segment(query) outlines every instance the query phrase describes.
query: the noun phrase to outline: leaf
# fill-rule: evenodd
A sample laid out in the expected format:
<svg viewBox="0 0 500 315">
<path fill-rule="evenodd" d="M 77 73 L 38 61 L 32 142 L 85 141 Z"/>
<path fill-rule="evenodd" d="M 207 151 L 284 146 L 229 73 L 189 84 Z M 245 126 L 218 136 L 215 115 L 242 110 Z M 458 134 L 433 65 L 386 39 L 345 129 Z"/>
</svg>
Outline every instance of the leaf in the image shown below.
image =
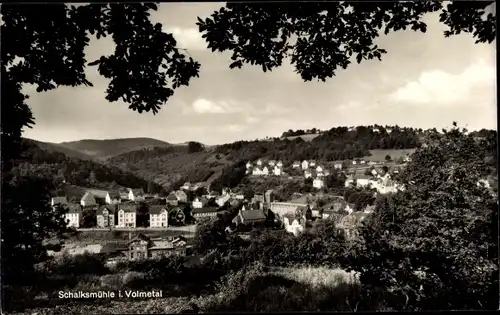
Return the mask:
<svg viewBox="0 0 500 315">
<path fill-rule="evenodd" d="M 362 54 L 360 53 L 359 52 L 356 58 L 357 63 L 359 64 L 361 62 L 362 58 Z"/>
</svg>

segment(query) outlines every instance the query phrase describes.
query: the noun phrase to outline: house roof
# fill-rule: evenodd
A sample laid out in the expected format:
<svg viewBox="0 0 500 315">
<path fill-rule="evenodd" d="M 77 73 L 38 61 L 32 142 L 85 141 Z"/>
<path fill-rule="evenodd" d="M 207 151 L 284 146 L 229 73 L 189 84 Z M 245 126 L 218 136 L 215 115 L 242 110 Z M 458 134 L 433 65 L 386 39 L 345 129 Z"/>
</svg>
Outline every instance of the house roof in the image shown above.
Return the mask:
<svg viewBox="0 0 500 315">
<path fill-rule="evenodd" d="M 172 201 L 176 201 L 180 198 L 174 193 L 176 192 L 171 192 L 167 197 L 166 199 Z"/>
<path fill-rule="evenodd" d="M 176 196 L 180 199 L 181 198 L 187 198 L 187 194 L 183 191 L 182 190 L 178 190 L 174 192 Z"/>
<path fill-rule="evenodd" d="M 144 190 L 142 188 L 139 188 L 135 189 L 130 189 L 134 195 L 135 196 L 140 196 L 144 195 Z"/>
<path fill-rule="evenodd" d="M 149 214 L 155 214 L 153 215 L 159 214 L 164 210 L 168 212 L 168 211 L 165 206 L 159 205 L 153 205 L 149 207 Z"/>
<path fill-rule="evenodd" d="M 139 240 L 150 242 L 150 238 L 144 234 L 142 233 L 140 233 L 138 234 L 127 243 L 129 244 L 133 242 Z"/>
<path fill-rule="evenodd" d="M 205 213 L 212 213 L 217 212 L 217 208 L 215 207 L 204 207 L 202 208 L 197 208 L 192 210 L 192 214 Z"/>
<path fill-rule="evenodd" d="M 112 200 L 115 199 L 120 199 L 121 197 L 120 193 L 115 191 L 113 192 L 109 192 L 109 195 Z"/>
<path fill-rule="evenodd" d="M 128 251 L 128 247 L 127 244 L 120 242 L 111 242 L 103 245 L 100 250 L 100 253 L 106 254 L 107 253 L 115 253 L 119 251 Z"/>
<path fill-rule="evenodd" d="M 59 197 L 54 197 L 52 198 L 52 202 L 55 204 L 67 205 L 68 204 L 68 200 L 67 200 L 66 196 L 57 196 Z"/>
<path fill-rule="evenodd" d="M 102 215 L 104 210 L 106 209 L 110 212 L 108 213 L 114 214 L 117 210 L 118 209 L 117 205 L 103 205 L 98 208 L 96 215 Z"/>
<path fill-rule="evenodd" d="M 105 190 L 95 189 L 87 189 L 87 193 L 88 192 L 92 194 L 94 198 L 99 198 L 104 199 L 108 193 L 109 192 Z"/>
<path fill-rule="evenodd" d="M 241 211 L 241 215 L 245 221 L 259 221 L 264 220 L 267 218 L 262 210 L 247 210 L 245 211 Z"/>
<path fill-rule="evenodd" d="M 76 204 L 69 204 L 68 207 L 68 213 L 80 213 L 82 210 L 81 206 Z"/>
<path fill-rule="evenodd" d="M 88 190 L 83 196 L 81 199 L 81 201 L 86 202 L 84 203 L 90 205 L 92 204 L 96 204 L 96 201 L 93 195 Z"/>
<path fill-rule="evenodd" d="M 132 203 L 127 203 L 125 204 L 120 204 L 119 206 L 119 210 L 123 210 L 125 212 L 136 212 L 137 210 L 137 205 L 136 205 Z"/>
</svg>

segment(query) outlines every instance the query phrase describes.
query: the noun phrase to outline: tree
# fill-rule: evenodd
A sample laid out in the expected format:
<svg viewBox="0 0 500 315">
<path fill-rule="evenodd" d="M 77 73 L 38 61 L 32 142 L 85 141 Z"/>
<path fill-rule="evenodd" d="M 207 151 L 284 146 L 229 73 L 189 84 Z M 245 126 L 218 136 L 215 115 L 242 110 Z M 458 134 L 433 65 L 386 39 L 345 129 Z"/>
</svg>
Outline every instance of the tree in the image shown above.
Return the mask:
<svg viewBox="0 0 500 315">
<path fill-rule="evenodd" d="M 2 250 L 1 260 L 2 266 L 2 281 L 4 285 L 14 284 L 21 285 L 33 279 L 34 264 L 43 261 L 46 257 L 46 249 L 42 243 L 44 239 L 52 237 L 62 237 L 69 232 L 63 214 L 69 211 L 63 207 L 56 207 L 54 212 L 50 207 L 51 183 L 48 179 L 32 176 L 24 176 L 20 177 L 9 174 L 2 179 L 2 196 L 1 200 L 2 210 L 1 244 Z"/>
<path fill-rule="evenodd" d="M 82 227 L 85 228 L 93 228 L 97 226 L 97 219 L 95 210 L 91 209 L 86 209 L 82 211 Z"/>
<path fill-rule="evenodd" d="M 210 250 L 217 249 L 223 249 L 227 243 L 227 239 L 225 231 L 225 227 L 222 221 L 217 218 L 206 218 L 208 219 L 203 219 L 198 223 L 198 227 L 196 231 L 194 239 L 193 248 L 197 253 L 202 254 L 208 253 Z"/>
<path fill-rule="evenodd" d="M 8 174 L 25 148 L 21 140 L 22 129 L 34 125 L 34 116 L 25 101 L 29 97 L 22 92 L 23 84 L 33 84 L 38 92 L 52 90 L 60 86 L 92 86 L 85 76 L 85 66 L 97 66 L 100 74 L 110 80 L 105 99 L 111 102 L 122 100 L 133 110 L 157 113 L 160 108 L 173 94 L 175 89 L 183 85 L 188 85 L 190 79 L 197 76 L 200 65 L 183 54 L 172 35 L 162 32 L 161 24 L 153 25 L 149 20 L 149 11 L 157 9 L 155 4 L 94 4 L 75 7 L 63 4 L 39 5 L 6 4 L 1 7 L 2 18 L 1 93 L 2 115 L 9 118 L 2 121 L 1 130 L 2 153 L 1 158 L 3 186 L 2 203 L 2 280 L 16 279 L 16 275 L 24 275 L 30 272 L 32 263 L 40 261 L 42 235 L 57 234 L 65 230 L 65 223 L 61 215 L 51 213 L 49 205 L 50 193 L 41 192 L 39 179 L 29 183 L 30 177 L 8 182 Z M 111 36 L 117 45 L 114 53 L 89 63 L 85 59 L 84 50 L 89 42 L 89 33 L 99 37 Z M 22 198 L 14 192 L 21 190 Z M 14 239 L 13 235 L 25 235 Z M 10 226 L 15 232 L 10 233 Z M 16 257 L 14 262 L 9 257 Z"/>
<path fill-rule="evenodd" d="M 388 162 L 392 160 L 391 156 L 388 154 L 385 156 L 385 160 Z"/>
<path fill-rule="evenodd" d="M 198 142 L 193 141 L 189 141 L 191 142 L 188 142 L 188 153 L 193 153 L 202 152 L 204 149 L 204 145 Z"/>
<path fill-rule="evenodd" d="M 138 202 L 137 205 L 137 213 L 136 218 L 138 227 L 148 227 L 149 225 L 149 205 L 143 202 Z"/>
<path fill-rule="evenodd" d="M 350 58 L 355 56 L 357 62 L 376 58 L 380 60 L 387 51 L 374 43 L 374 39 L 382 33 L 409 29 L 426 33 L 427 25 L 420 19 L 425 13 L 440 11 L 440 19 L 448 28 L 444 33 L 445 37 L 466 32 L 472 33 L 477 43 L 492 43 L 496 36 L 496 17 L 494 13 L 485 14 L 485 10 L 493 1 L 476 2 L 472 4 L 454 1 L 446 5 L 440 2 L 423 1 L 415 2 L 350 2 L 342 2 L 290 3 L 284 6 L 280 3 L 228 3 L 209 17 L 203 20 L 199 18 L 197 24 L 199 29 L 212 51 L 232 52 L 230 68 L 241 68 L 244 63 L 261 66 L 264 73 L 282 65 L 285 57 L 289 57 L 297 72 L 305 82 L 314 79 L 323 81 L 335 75 L 339 68 L 346 69 L 351 62 Z"/>
<path fill-rule="evenodd" d="M 388 289 L 404 298 L 407 302 L 397 307 L 414 310 L 443 309 L 491 309 L 497 307 L 498 281 L 498 208 L 496 199 L 490 191 L 477 185 L 478 180 L 485 177 L 489 170 L 483 158 L 487 155 L 484 141 L 478 140 L 455 127 L 423 148 L 419 149 L 412 155 L 412 159 L 401 173 L 401 181 L 405 189 L 391 196 L 377 199 L 375 212 L 363 225 L 360 231 L 362 239 L 348 254 L 344 267 L 361 273 L 360 280 L 371 293 L 377 288 Z"/>
</svg>

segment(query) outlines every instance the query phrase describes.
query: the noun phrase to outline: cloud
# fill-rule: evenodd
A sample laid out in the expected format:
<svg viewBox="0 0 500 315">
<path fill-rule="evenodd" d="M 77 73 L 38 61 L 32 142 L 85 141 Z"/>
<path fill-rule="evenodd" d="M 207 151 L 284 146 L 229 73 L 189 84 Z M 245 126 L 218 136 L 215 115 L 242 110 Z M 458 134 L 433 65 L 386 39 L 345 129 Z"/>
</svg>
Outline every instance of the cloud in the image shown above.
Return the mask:
<svg viewBox="0 0 500 315">
<path fill-rule="evenodd" d="M 165 32 L 172 33 L 177 42 L 177 47 L 180 48 L 198 50 L 203 50 L 207 49 L 207 44 L 201 36 L 201 33 L 197 29 L 193 28 L 168 27 L 167 27 Z"/>
<path fill-rule="evenodd" d="M 417 81 L 410 82 L 397 90 L 389 96 L 393 101 L 402 101 L 420 104 L 429 102 L 441 104 L 450 104 L 467 99 L 472 96 L 477 88 L 486 88 L 495 86 L 496 74 L 495 67 L 485 62 L 480 61 L 471 65 L 461 73 L 457 74 L 452 74 L 439 70 L 425 71 L 421 73 Z"/>
<path fill-rule="evenodd" d="M 196 99 L 192 104 L 192 108 L 195 113 L 200 114 L 224 114 L 229 112 L 229 110 L 226 102 L 214 102 L 204 99 Z"/>
</svg>

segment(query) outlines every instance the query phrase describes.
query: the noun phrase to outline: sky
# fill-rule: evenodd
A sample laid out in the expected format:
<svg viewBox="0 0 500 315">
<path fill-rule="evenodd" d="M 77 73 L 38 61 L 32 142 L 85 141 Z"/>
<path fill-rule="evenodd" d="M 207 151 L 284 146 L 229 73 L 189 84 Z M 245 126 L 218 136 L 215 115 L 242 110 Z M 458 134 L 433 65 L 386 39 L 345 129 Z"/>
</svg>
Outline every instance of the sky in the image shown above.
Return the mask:
<svg viewBox="0 0 500 315">
<path fill-rule="evenodd" d="M 152 13 L 151 21 L 162 23 L 164 30 L 174 34 L 179 47 L 186 48 L 191 56 L 201 63 L 200 77 L 192 79 L 188 87 L 179 88 L 157 114 L 133 112 L 124 102 L 106 102 L 104 92 L 109 81 L 99 76 L 95 67 L 87 67 L 86 74 L 95 87 L 61 87 L 49 92 L 36 93 L 31 86 L 25 86 L 24 91 L 31 96 L 27 101 L 35 118 L 36 126 L 23 132 L 25 137 L 55 143 L 85 139 L 103 139 L 149 137 L 173 143 L 196 141 L 211 145 L 236 141 L 279 136 L 288 129 L 318 128 L 323 130 L 339 126 L 378 125 L 395 125 L 420 128 L 449 128 L 453 121 L 470 130 L 485 128 L 496 129 L 496 83 L 495 44 L 475 44 L 471 34 L 462 34 L 446 38 L 442 35 L 446 27 L 438 21 L 438 14 L 428 14 L 424 18 L 428 25 L 426 33 L 402 31 L 380 36 L 376 43 L 389 52 L 381 60 L 372 60 L 353 64 L 325 82 L 304 82 L 288 63 L 266 74 L 258 66 L 244 65 L 243 69 L 229 69 L 230 53 L 210 52 L 195 25 L 198 16 L 207 17 L 223 3 L 207 3 L 161 3 L 158 11 Z M 91 61 L 114 51 L 114 45 L 109 38 L 98 40 L 92 39 L 86 50 L 87 60 Z"/>
</svg>

